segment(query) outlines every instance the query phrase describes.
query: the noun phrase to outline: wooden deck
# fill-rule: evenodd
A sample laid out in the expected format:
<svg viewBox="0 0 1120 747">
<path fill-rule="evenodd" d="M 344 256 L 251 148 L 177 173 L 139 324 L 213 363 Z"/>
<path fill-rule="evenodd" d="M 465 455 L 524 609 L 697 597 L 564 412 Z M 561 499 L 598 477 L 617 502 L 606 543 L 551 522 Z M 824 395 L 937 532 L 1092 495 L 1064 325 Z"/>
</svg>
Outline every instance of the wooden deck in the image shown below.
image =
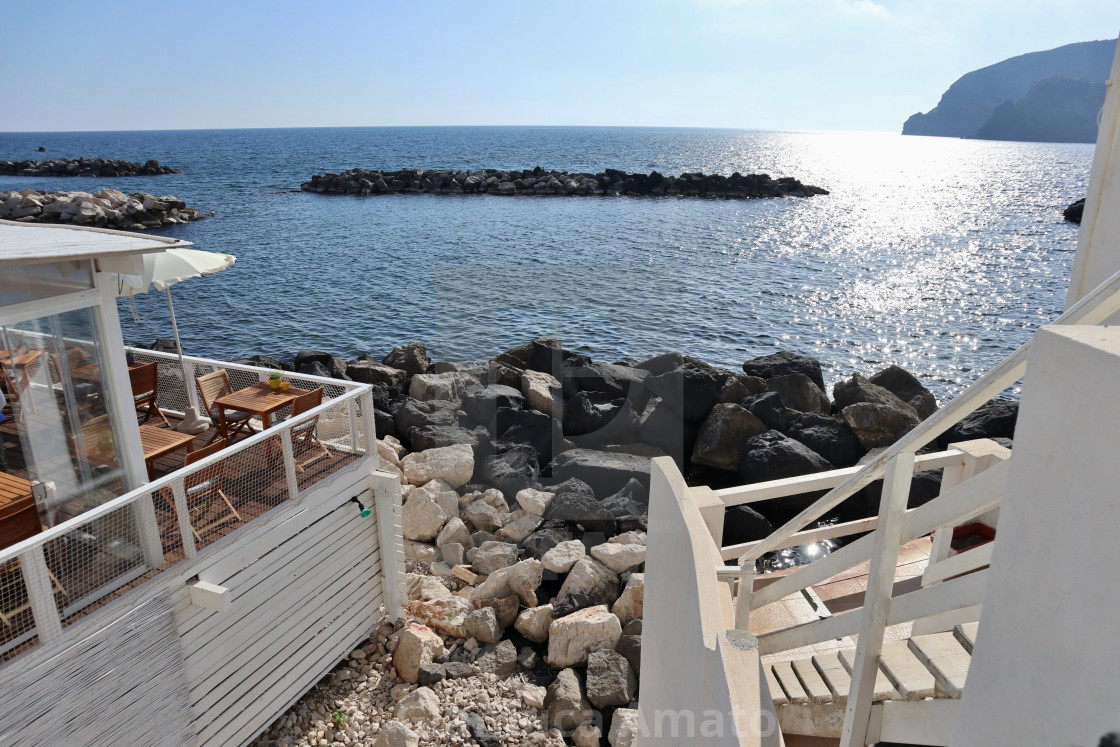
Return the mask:
<svg viewBox="0 0 1120 747">
<path fill-rule="evenodd" d="M 153 500 L 165 558 L 159 569 L 145 569 L 137 544 L 131 512 L 120 511 L 48 544 L 48 564 L 60 580 L 65 592 L 55 594 L 66 627 L 184 559 L 177 517 L 170 503 L 162 495 Z M 288 488 L 279 440 L 234 454 L 225 464 L 222 487 L 241 518 L 213 526 L 194 541 L 201 550 L 288 500 Z M 20 440 L 27 423 L 11 417 L 0 424 L 0 439 L 6 458 L 6 472 L 31 480 Z M 301 491 L 359 459 L 361 456 L 327 446 L 333 458 L 314 461 L 296 475 Z M 7 660 L 32 643 L 12 644 L 27 636 L 33 624 L 30 609 L 12 617 L 10 626 L 0 625 L 0 661 Z M 155 479 L 182 468 L 185 451 L 181 450 L 153 460 Z M 26 594 L 19 578 L 0 599 L 10 608 Z M 212 428 L 194 437 L 193 449 L 204 448 L 217 432 Z M 106 493 L 103 502 L 120 494 L 120 485 Z M 171 416 L 173 427 L 179 421 Z"/>
</svg>

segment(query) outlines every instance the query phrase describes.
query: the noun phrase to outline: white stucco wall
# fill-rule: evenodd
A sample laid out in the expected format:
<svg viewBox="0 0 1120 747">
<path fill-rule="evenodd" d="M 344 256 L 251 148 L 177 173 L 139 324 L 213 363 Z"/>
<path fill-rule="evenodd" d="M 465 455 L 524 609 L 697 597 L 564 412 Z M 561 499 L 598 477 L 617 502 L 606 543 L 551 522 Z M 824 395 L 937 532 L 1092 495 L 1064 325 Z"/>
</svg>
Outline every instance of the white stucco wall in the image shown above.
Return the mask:
<svg viewBox="0 0 1120 747">
<path fill-rule="evenodd" d="M 1120 554 L 1117 549 L 1120 526 L 1120 327 L 1048 327 L 1036 335 L 1026 376 L 1011 466 L 979 632 L 952 744 L 964 746 L 1019 745 L 1096 747 L 1103 734 L 1120 728 Z"/>
</svg>

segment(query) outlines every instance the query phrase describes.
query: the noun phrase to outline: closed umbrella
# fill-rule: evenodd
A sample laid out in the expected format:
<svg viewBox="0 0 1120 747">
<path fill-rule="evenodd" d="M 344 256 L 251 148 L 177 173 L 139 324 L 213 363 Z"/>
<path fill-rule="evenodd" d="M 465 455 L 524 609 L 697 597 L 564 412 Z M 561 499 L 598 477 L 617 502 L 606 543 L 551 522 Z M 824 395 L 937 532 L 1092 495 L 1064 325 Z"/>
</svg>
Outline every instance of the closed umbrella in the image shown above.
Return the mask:
<svg viewBox="0 0 1120 747">
<path fill-rule="evenodd" d="M 233 265 L 237 259 L 233 255 L 189 249 L 169 249 L 159 253 L 143 255 L 144 268 L 140 275 L 117 275 L 118 297 L 128 297 L 147 292 L 153 286 L 166 294 L 179 360 L 188 394 L 189 406 L 182 421 L 176 429 L 183 432 L 198 433 L 211 426 L 211 420 L 200 415 L 195 389 L 186 368 L 170 290 L 171 286 L 182 281 L 221 271 Z"/>
</svg>

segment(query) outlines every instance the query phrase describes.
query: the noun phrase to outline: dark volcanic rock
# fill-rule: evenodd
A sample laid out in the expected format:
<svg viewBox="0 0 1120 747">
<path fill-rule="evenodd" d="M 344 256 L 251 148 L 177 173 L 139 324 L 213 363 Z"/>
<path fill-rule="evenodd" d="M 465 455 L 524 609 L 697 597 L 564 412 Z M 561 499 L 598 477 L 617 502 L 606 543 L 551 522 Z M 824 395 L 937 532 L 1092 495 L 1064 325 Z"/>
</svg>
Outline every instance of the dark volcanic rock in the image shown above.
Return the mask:
<svg viewBox="0 0 1120 747">
<path fill-rule="evenodd" d="M 1013 438 L 1020 403 L 1016 401 L 993 400 L 985 404 L 937 439 L 937 443 L 944 449 L 952 443 L 983 438 Z"/>
<path fill-rule="evenodd" d="M 500 453 L 488 457 L 483 461 L 481 473 L 483 478 L 492 485 L 500 490 L 509 498 L 514 497 L 520 490 L 536 485 L 539 474 L 539 466 L 534 449 L 530 446 L 513 446 Z"/>
<path fill-rule="evenodd" d="M 519 390 L 508 386 L 495 384 L 480 387 L 468 388 L 462 397 L 461 406 L 471 420 L 476 423 L 487 425 L 493 421 L 499 408 L 522 409 L 524 402 L 524 397 Z"/>
<path fill-rule="evenodd" d="M 318 361 L 311 361 L 297 365 L 296 372 L 305 375 L 322 377 L 327 378 L 331 378 L 331 370 L 325 365 Z"/>
<path fill-rule="evenodd" d="M 718 400 L 723 403 L 738 403 L 750 396 L 764 393 L 769 391 L 766 381 L 759 377 L 742 374 L 735 374 L 729 378 L 720 392 Z"/>
<path fill-rule="evenodd" d="M 295 355 L 293 362 L 293 367 L 298 371 L 301 366 L 314 362 L 318 362 L 325 367 L 330 367 L 332 360 L 332 354 L 320 351 L 302 350 Z"/>
<path fill-rule="evenodd" d="M 367 360 L 356 360 L 348 363 L 345 370 L 350 379 L 361 383 L 372 384 L 383 384 L 397 388 L 401 387 L 407 379 L 407 374 L 402 370 Z"/>
<path fill-rule="evenodd" d="M 586 676 L 587 699 L 597 708 L 628 706 L 636 692 L 638 684 L 637 679 L 631 669 L 627 659 L 622 654 L 606 649 L 598 649 L 589 654 Z"/>
<path fill-rule="evenodd" d="M 841 411 L 851 405 L 859 403 L 868 403 L 880 405 L 900 410 L 918 419 L 918 414 L 916 409 L 885 388 L 871 382 L 860 374 L 856 374 L 850 379 L 838 382 L 834 388 L 834 396 L 837 408 Z"/>
<path fill-rule="evenodd" d="M 612 400 L 608 394 L 590 391 L 580 391 L 564 406 L 564 434 L 578 441 L 577 437 L 584 436 L 582 443 L 589 445 L 608 443 L 621 443 L 634 441 L 638 428 L 638 418 L 629 400 L 618 398 Z"/>
<path fill-rule="evenodd" d="M 871 384 L 884 388 L 915 409 L 919 417 L 923 420 L 927 418 L 937 410 L 938 405 L 935 397 L 917 378 L 897 365 L 893 365 L 871 376 L 869 380 Z"/>
<path fill-rule="evenodd" d="M 691 456 L 700 424 L 686 422 L 679 413 L 668 405 L 659 397 L 652 397 L 639 419 L 638 440 L 642 443 L 659 449 L 674 459 L 682 468 L 686 458 Z"/>
<path fill-rule="evenodd" d="M 768 426 L 748 409 L 736 404 L 721 403 L 715 405 L 700 427 L 695 446 L 692 453 L 692 462 L 727 471 L 735 471 L 739 467 L 742 447 L 745 441 L 768 431 Z"/>
<path fill-rule="evenodd" d="M 819 413 L 805 413 L 798 416 L 786 429 L 785 434 L 797 440 L 822 456 L 836 467 L 845 467 L 855 465 L 866 452 L 857 436 L 842 419 Z"/>
<path fill-rule="evenodd" d="M 543 518 L 547 520 L 563 521 L 572 525 L 578 524 L 588 531 L 612 532 L 614 528 L 614 518 L 596 498 L 591 487 L 579 479 L 570 479 L 548 489 L 554 493 L 554 497 L 545 510 Z"/>
<path fill-rule="evenodd" d="M 723 544 L 725 546 L 760 540 L 770 535 L 774 529 L 770 522 L 758 512 L 747 505 L 736 505 L 725 510 Z"/>
<path fill-rule="evenodd" d="M 414 342 L 406 345 L 396 347 L 382 360 L 383 364 L 406 372 L 410 376 L 426 372 L 432 363 L 425 344 L 418 342 Z"/>
<path fill-rule="evenodd" d="M 615 647 L 615 651 L 625 657 L 634 673 L 634 676 L 640 678 L 641 652 L 641 637 L 640 633 L 636 635 L 623 633 Z"/>
<path fill-rule="evenodd" d="M 782 351 L 750 360 L 743 364 L 743 369 L 746 374 L 766 379 L 790 374 L 799 373 L 806 375 L 824 392 L 825 388 L 821 366 L 818 360 L 788 351 Z"/>
<path fill-rule="evenodd" d="M 558 521 L 547 522 L 539 528 L 521 543 L 523 548 L 533 557 L 539 559 L 548 551 L 561 542 L 572 540 L 572 533 L 567 530 L 564 523 Z"/>
<path fill-rule="evenodd" d="M 143 164 L 125 160 L 81 157 L 76 159 L 61 158 L 48 160 L 0 161 L 0 175 L 31 176 L 131 177 L 182 173 L 179 169 L 172 168 L 161 164 L 155 159 L 150 159 Z M 44 152 L 44 148 L 40 147 L 38 152 Z"/>
<path fill-rule="evenodd" d="M 631 479 L 620 491 L 603 499 L 601 505 L 607 513 L 616 518 L 631 516 L 645 516 L 648 512 L 648 490 L 636 480 Z"/>
<path fill-rule="evenodd" d="M 1063 212 L 1063 216 L 1066 221 L 1072 222 L 1080 224 L 1082 221 L 1086 198 L 1081 198 L 1068 206 Z"/>
<path fill-rule="evenodd" d="M 438 400 L 422 401 L 408 398 L 395 410 L 394 417 L 398 432 L 410 438 L 409 434 L 413 429 L 431 425 L 458 426 L 458 410 L 454 402 Z"/>
<path fill-rule="evenodd" d="M 500 408 L 495 415 L 495 433 L 500 451 L 511 445 L 529 445 L 535 450 L 539 464 L 548 464 L 564 448 L 564 435 L 559 421 L 545 414 L 530 410 L 521 410 L 509 408 Z"/>
<path fill-rule="evenodd" d="M 649 482 L 650 459 L 646 457 L 585 449 L 574 449 L 561 454 L 550 464 L 550 473 L 555 481 L 561 481 L 576 478 L 587 483 L 597 495 L 609 495 L 615 493 L 627 484 L 630 479 L 635 479 L 648 488 Z"/>
<path fill-rule="evenodd" d="M 647 371 L 654 376 L 658 376 L 680 367 L 684 362 L 684 357 L 679 353 L 673 352 L 660 355 L 637 364 L 633 367 Z"/>
<path fill-rule="evenodd" d="M 741 402 L 742 406 L 746 408 L 755 415 L 770 428 L 784 433 L 799 413 L 787 408 L 780 394 L 776 392 L 768 392 L 764 394 L 751 396 Z"/>
<path fill-rule="evenodd" d="M 681 416 L 687 422 L 697 423 L 703 420 L 711 409 L 719 400 L 720 392 L 729 377 L 728 373 L 691 359 L 686 359 L 682 365 L 661 375 L 649 377 L 646 381 L 647 388 Z"/>
<path fill-rule="evenodd" d="M 768 432 L 750 439 L 745 443 L 740 468 L 740 477 L 744 483 L 753 483 L 791 477 L 834 469 L 833 465 L 806 446 L 775 431 Z"/>
<path fill-rule="evenodd" d="M 787 407 L 800 412 L 821 412 L 826 413 L 831 410 L 831 404 L 825 392 L 807 375 L 799 373 L 793 373 L 772 377 L 765 381 L 770 391 L 778 393 Z"/>
<path fill-rule="evenodd" d="M 868 450 L 875 448 L 889 446 L 920 423 L 912 408 L 903 409 L 882 404 L 866 402 L 858 402 L 844 408 L 841 412 L 841 416 L 859 439 L 862 446 Z"/>
<path fill-rule="evenodd" d="M 419 451 L 461 444 L 470 444 L 474 450 L 477 458 L 481 449 L 489 452 L 489 445 L 488 432 L 483 428 L 468 430 L 457 425 L 428 425 L 411 429 L 408 433 L 407 437 L 413 449 Z"/>
<path fill-rule="evenodd" d="M 589 363 L 585 365 L 564 367 L 561 372 L 561 382 L 565 398 L 571 398 L 575 393 L 583 391 L 604 393 L 613 399 L 630 398 L 636 408 L 645 404 L 644 384 L 650 373 L 642 369 L 618 365 Z"/>
</svg>

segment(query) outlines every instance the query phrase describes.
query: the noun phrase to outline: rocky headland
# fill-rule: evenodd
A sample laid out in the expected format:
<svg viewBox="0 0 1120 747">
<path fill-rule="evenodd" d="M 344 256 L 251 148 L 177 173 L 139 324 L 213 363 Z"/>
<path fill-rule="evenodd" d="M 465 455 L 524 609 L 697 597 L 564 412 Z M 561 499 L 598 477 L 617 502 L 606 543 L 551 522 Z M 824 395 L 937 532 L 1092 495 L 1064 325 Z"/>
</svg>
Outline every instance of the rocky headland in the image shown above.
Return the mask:
<svg viewBox="0 0 1120 747">
<path fill-rule="evenodd" d="M 33 176 L 58 176 L 111 177 L 144 176 L 179 173 L 181 170 L 162 165 L 156 159 L 151 159 L 142 164 L 119 159 L 83 158 L 73 159 L 63 158 L 43 160 L 0 161 L 0 175 Z"/>
<path fill-rule="evenodd" d="M 641 657 L 650 457 L 673 456 L 693 484 L 720 486 L 762 481 L 852 465 L 888 445 L 936 411 L 937 400 L 915 377 L 897 366 L 836 381 L 829 396 L 819 361 L 787 350 L 747 361 L 735 372 L 675 352 L 638 362 L 601 363 L 564 348 L 556 338 L 541 338 L 503 352 L 483 366 L 470 368 L 432 361 L 423 343 L 403 344 L 379 359 L 366 354 L 347 361 L 325 352 L 304 351 L 288 362 L 257 355 L 238 362 L 369 383 L 374 389 L 380 467 L 401 481 L 408 598 L 403 627 L 383 626 L 257 740 L 256 745 L 497 745 L 630 747 L 634 742 Z M 819 493 L 727 510 L 724 543 L 759 540 Z M 939 444 L 982 437 L 1011 437 L 1018 404 L 994 401 L 939 439 Z M 835 518 L 874 515 L 878 502 L 877 483 L 841 506 Z M 917 475 L 910 505 L 917 505 L 938 493 L 940 473 Z M 782 556 L 771 556 L 767 567 L 781 567 Z"/>
<path fill-rule="evenodd" d="M 159 197 L 139 192 L 127 194 L 107 187 L 92 193 L 78 191 L 49 193 L 42 190 L 0 191 L 0 219 L 39 223 L 54 223 L 131 230 L 153 229 L 200 220 L 206 216 L 174 196 Z"/>
<path fill-rule="evenodd" d="M 1080 224 L 1083 216 L 1086 198 L 1081 198 L 1072 203 L 1064 209 L 1063 214 L 1064 220 L 1075 223 Z"/>
<path fill-rule="evenodd" d="M 621 195 L 632 196 L 687 196 L 738 199 L 783 197 L 800 197 L 829 194 L 824 188 L 804 184 L 791 177 L 772 178 L 765 174 L 742 175 L 737 172 L 728 177 L 715 174 L 688 173 L 677 176 L 665 176 L 655 171 L 648 174 L 632 173 L 611 169 L 596 174 L 547 171 L 539 166 L 531 170 L 493 170 L 465 171 L 406 169 L 391 171 L 352 169 L 339 174 L 330 173 L 315 175 L 300 187 L 304 191 L 326 194 L 369 195 L 410 193 L 569 196 Z"/>
</svg>

